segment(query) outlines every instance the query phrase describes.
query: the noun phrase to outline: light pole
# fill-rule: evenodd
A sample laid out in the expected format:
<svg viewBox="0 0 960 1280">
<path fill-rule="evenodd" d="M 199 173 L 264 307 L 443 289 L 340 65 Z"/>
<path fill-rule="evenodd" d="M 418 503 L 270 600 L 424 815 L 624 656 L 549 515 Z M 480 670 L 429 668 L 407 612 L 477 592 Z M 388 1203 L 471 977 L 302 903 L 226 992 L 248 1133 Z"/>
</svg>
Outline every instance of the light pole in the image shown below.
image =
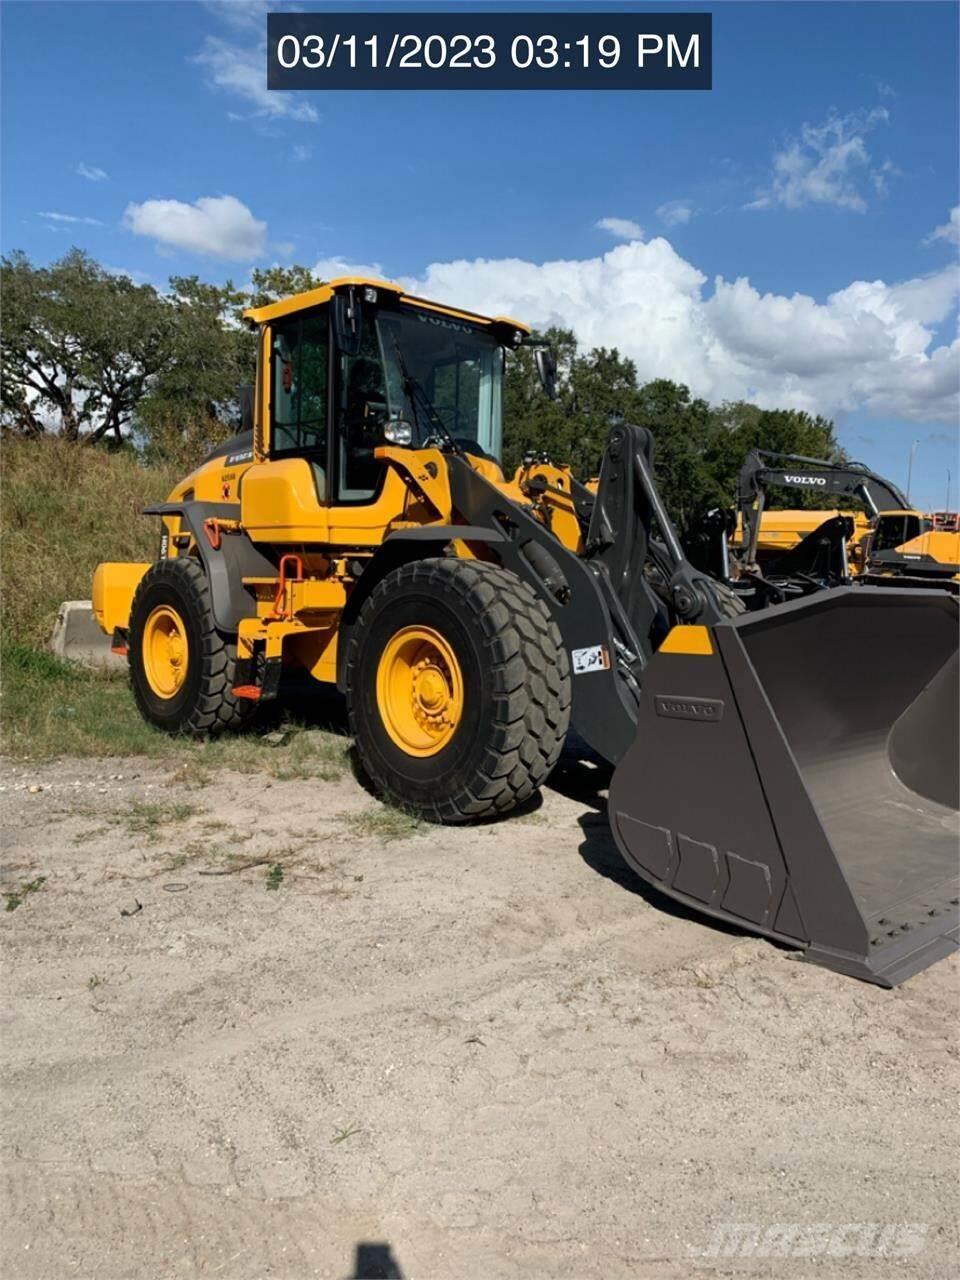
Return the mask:
<svg viewBox="0 0 960 1280">
<path fill-rule="evenodd" d="M 910 495 L 912 480 L 912 473 L 915 454 L 919 443 L 916 439 L 912 443 L 909 456 L 906 495 L 908 502 L 910 499 Z"/>
<path fill-rule="evenodd" d="M 945 507 L 945 512 L 949 513 L 950 509 L 951 483 L 951 472 L 949 468 L 947 470 L 946 496 Z"/>
</svg>

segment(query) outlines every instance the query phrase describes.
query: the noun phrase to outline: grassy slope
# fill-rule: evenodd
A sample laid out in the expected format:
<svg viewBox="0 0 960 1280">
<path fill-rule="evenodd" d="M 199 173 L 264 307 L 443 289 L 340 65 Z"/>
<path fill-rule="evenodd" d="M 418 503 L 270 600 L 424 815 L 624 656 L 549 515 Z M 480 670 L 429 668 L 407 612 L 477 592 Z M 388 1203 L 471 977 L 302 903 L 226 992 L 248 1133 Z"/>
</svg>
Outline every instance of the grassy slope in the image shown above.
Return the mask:
<svg viewBox="0 0 960 1280">
<path fill-rule="evenodd" d="M 124 677 L 84 670 L 58 661 L 45 650 L 59 605 L 65 599 L 88 598 L 93 570 L 100 560 L 153 560 L 159 536 L 156 519 L 142 516 L 142 508 L 165 497 L 178 478 L 172 473 L 143 467 L 129 454 L 114 455 L 57 441 L 7 442 L 3 445 L 3 490 L 0 556 L 4 592 L 2 729 L 4 752 L 25 759 L 47 759 L 62 755 L 99 756 L 137 754 L 174 759 L 198 776 L 206 765 L 267 770 L 277 776 L 330 777 L 345 767 L 346 739 L 331 733 L 303 733 L 304 719 L 293 726 L 279 747 L 254 734 L 205 743 L 172 738 L 147 726 L 138 715 Z M 336 712 L 323 698 L 308 710 L 306 722 L 325 723 Z M 261 727 L 273 729 L 285 713 L 280 705 Z"/>
<path fill-rule="evenodd" d="M 4 640 L 40 647 L 48 641 L 59 604 L 66 599 L 89 598 L 94 567 L 103 560 L 154 560 L 159 537 L 157 520 L 140 514 L 145 506 L 164 499 L 178 478 L 173 473 L 142 467 L 130 453 L 114 454 L 53 440 L 38 442 L 4 441 L 0 558 L 4 588 Z"/>
</svg>

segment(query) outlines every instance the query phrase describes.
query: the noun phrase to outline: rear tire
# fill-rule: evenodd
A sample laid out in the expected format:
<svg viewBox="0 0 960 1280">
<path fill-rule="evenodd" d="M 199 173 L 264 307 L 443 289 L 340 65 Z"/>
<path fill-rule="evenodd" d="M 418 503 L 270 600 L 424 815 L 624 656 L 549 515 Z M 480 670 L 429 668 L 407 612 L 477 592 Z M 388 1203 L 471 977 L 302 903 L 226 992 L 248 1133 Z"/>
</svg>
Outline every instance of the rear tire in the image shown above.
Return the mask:
<svg viewBox="0 0 960 1280">
<path fill-rule="evenodd" d="M 561 751 L 569 725 L 571 692 L 568 659 L 557 627 L 544 604 L 527 584 L 497 565 L 453 558 L 430 558 L 399 567 L 375 586 L 351 629 L 346 662 L 346 686 L 349 721 L 360 760 L 375 788 L 389 801 L 435 822 L 459 823 L 505 813 L 528 800 L 549 775 Z M 404 722 L 402 702 L 403 689 L 409 689 L 414 717 Z M 429 723 L 434 707 L 441 708 L 442 728 Z"/>
<path fill-rule="evenodd" d="M 146 572 L 132 601 L 128 639 L 128 665 L 133 696 L 144 719 L 167 732 L 203 736 L 243 728 L 255 714 L 256 704 L 232 695 L 237 648 L 233 639 L 216 629 L 206 575 L 198 562 L 187 557 L 159 561 Z"/>
</svg>

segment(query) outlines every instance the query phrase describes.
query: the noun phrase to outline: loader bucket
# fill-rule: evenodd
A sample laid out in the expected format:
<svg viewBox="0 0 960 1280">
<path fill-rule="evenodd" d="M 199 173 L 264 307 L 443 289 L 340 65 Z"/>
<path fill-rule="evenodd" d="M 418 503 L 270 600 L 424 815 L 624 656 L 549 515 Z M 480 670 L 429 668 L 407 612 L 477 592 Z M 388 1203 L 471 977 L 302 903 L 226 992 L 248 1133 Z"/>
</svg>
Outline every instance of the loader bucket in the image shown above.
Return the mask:
<svg viewBox="0 0 960 1280">
<path fill-rule="evenodd" d="M 609 801 L 611 825 L 622 855 L 643 879 L 688 906 L 804 950 L 809 961 L 886 986 L 894 986 L 956 949 L 958 942 L 958 611 L 955 599 L 937 591 L 905 591 L 851 585 L 726 622 L 714 628 L 674 627 L 645 672 L 637 736 L 613 775 Z"/>
</svg>

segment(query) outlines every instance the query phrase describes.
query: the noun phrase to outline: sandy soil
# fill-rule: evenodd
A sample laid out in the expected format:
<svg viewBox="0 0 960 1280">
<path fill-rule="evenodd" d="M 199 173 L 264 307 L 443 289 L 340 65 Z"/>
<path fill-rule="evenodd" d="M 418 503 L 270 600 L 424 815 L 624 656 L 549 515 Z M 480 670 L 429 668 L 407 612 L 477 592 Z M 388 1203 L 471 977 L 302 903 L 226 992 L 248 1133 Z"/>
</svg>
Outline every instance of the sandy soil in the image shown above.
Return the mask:
<svg viewBox="0 0 960 1280">
<path fill-rule="evenodd" d="M 363 826 L 376 804 L 353 779 L 309 783 L 227 774 L 198 789 L 145 761 L 65 762 L 36 769 L 3 767 L 5 891 L 44 875 L 47 880 L 1 920 L 5 965 L 3 1274 L 9 1280 L 199 1276 L 246 1280 L 399 1275 L 437 1280 L 512 1280 L 516 1277 L 944 1276 L 956 1269 L 957 961 L 952 958 L 891 993 L 803 964 L 777 947 L 684 916 L 649 898 L 617 858 L 603 814 L 603 771 L 568 759 L 539 809 L 505 823 L 466 830 L 421 830 L 389 843 Z M 760 1245 L 721 1246 L 714 1234 L 726 1224 L 760 1228 Z M 231 875 L 200 875 L 261 857 L 270 862 Z M 270 863 L 283 865 L 280 888 L 267 889 Z"/>
</svg>

